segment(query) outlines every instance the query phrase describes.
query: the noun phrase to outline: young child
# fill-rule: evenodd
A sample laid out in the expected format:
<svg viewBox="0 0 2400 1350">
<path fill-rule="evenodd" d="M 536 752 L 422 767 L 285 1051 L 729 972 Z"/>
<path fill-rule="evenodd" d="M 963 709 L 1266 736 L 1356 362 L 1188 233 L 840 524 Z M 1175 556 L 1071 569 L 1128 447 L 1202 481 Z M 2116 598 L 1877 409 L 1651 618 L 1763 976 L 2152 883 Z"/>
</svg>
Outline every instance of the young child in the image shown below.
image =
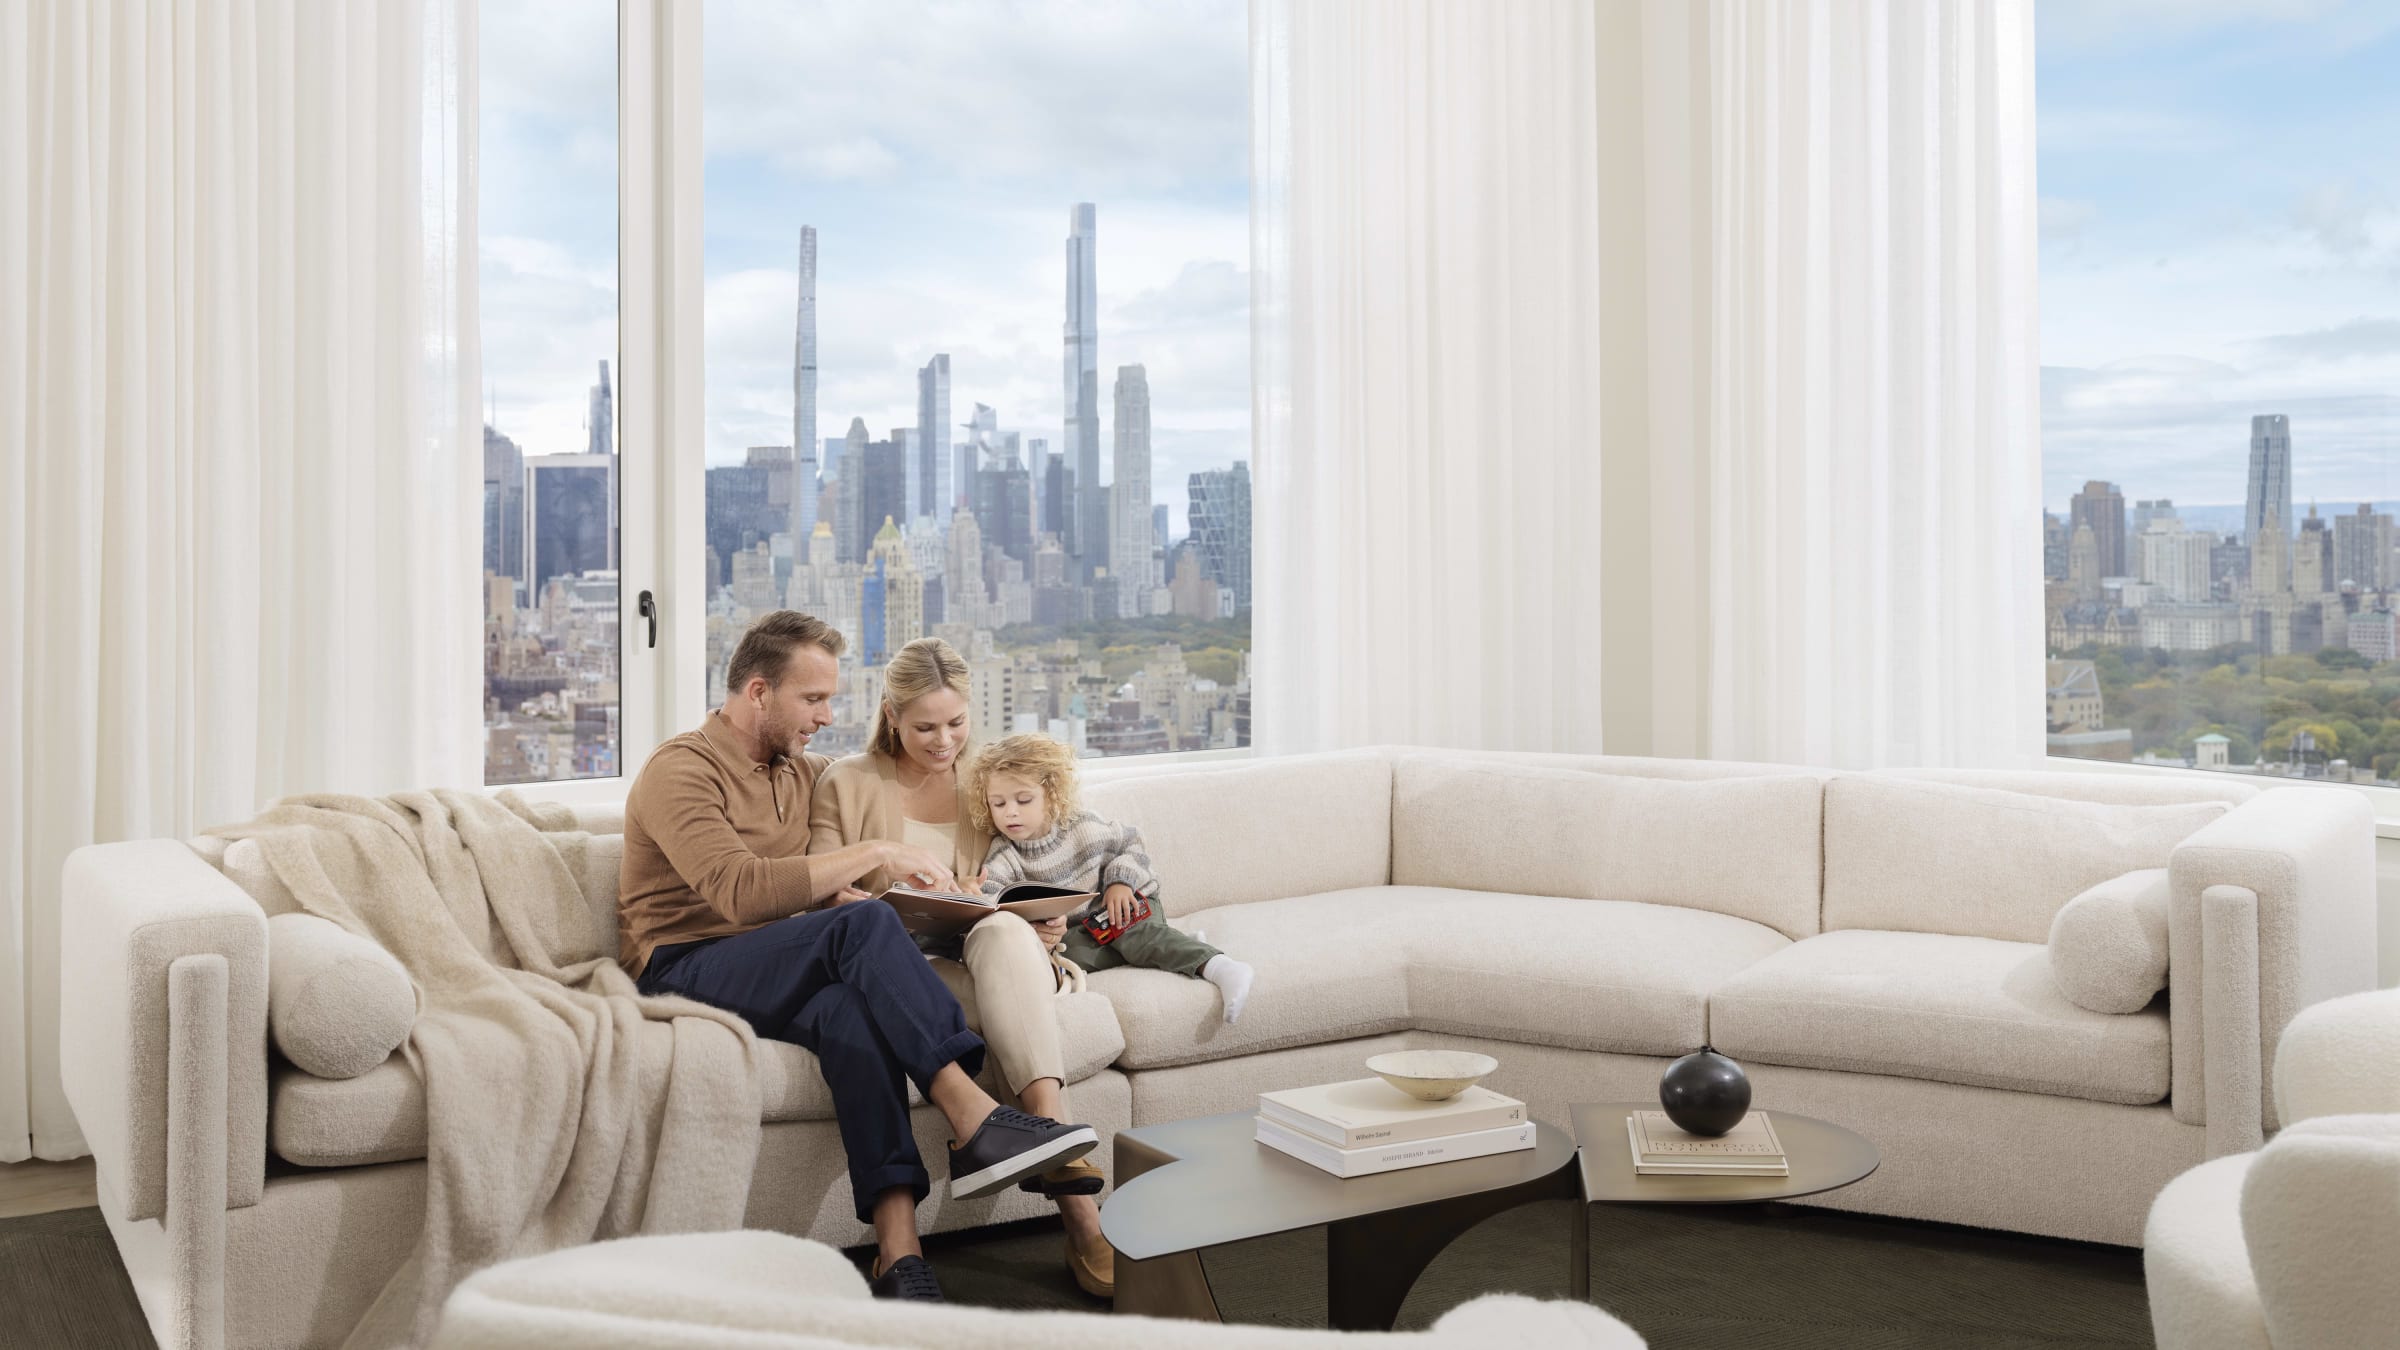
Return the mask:
<svg viewBox="0 0 2400 1350">
<path fill-rule="evenodd" d="M 1251 987 L 1254 970 L 1194 936 L 1175 929 L 1157 910 L 1127 927 L 1137 897 L 1155 906 L 1160 889 L 1136 829 L 1079 809 L 1073 753 L 1048 736 L 1020 733 L 986 747 L 969 766 L 966 797 L 975 824 L 996 836 L 985 864 L 983 890 L 992 895 L 1019 881 L 1102 892 L 1102 897 L 1069 918 L 1064 955 L 1089 972 L 1128 964 L 1205 979 L 1220 989 L 1223 1021 L 1237 1022 Z M 1106 914 L 1106 925 L 1124 930 L 1104 945 L 1092 936 L 1084 922 L 1094 914 Z"/>
</svg>

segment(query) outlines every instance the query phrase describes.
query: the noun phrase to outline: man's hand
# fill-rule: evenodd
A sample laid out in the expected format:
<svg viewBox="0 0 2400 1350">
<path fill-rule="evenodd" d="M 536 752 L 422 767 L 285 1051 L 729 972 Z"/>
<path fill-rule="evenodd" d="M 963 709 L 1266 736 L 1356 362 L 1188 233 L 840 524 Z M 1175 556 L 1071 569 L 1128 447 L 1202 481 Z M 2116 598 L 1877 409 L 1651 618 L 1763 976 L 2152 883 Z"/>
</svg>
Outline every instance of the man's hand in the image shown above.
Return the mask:
<svg viewBox="0 0 2400 1350">
<path fill-rule="evenodd" d="M 1108 923 L 1111 928 L 1122 929 L 1131 921 L 1136 905 L 1136 894 L 1130 886 L 1121 882 L 1109 885 L 1104 891 L 1103 900 L 1108 916 Z"/>
<path fill-rule="evenodd" d="M 957 880 L 949 868 L 926 849 L 903 843 L 887 841 L 884 865 L 888 873 L 898 882 L 924 888 L 958 890 Z"/>
</svg>

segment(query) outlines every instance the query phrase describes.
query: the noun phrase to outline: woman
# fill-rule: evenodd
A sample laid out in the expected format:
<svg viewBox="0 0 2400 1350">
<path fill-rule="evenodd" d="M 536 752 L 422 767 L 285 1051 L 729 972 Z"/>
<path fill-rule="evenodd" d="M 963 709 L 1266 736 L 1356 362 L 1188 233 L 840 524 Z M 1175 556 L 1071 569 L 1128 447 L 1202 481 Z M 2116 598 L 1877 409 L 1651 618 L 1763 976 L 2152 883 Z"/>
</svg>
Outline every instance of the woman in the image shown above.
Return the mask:
<svg viewBox="0 0 2400 1350">
<path fill-rule="evenodd" d="M 970 742 L 971 683 L 968 668 L 955 649 L 937 637 L 910 642 L 888 663 L 871 748 L 825 769 L 815 786 L 811 817 L 811 852 L 873 840 L 899 840 L 951 861 L 951 875 L 899 879 L 872 871 L 855 884 L 870 896 L 901 880 L 975 890 L 991 841 L 966 808 L 961 770 Z M 1033 1114 L 1065 1119 L 1064 1058 L 1052 997 L 1064 990 L 1083 988 L 1082 972 L 1059 955 L 1067 922 L 1062 918 L 1036 925 L 1004 912 L 983 920 L 947 947 L 928 948 L 934 967 L 964 1007 L 968 1023 L 984 1037 L 1002 1079 L 995 1094 Z M 1097 1297 L 1113 1296 L 1113 1251 L 1100 1231 L 1097 1196 L 1103 1174 L 1087 1159 L 1024 1182 L 1024 1187 L 1055 1199 L 1068 1235 L 1067 1263 L 1079 1286 Z"/>
</svg>

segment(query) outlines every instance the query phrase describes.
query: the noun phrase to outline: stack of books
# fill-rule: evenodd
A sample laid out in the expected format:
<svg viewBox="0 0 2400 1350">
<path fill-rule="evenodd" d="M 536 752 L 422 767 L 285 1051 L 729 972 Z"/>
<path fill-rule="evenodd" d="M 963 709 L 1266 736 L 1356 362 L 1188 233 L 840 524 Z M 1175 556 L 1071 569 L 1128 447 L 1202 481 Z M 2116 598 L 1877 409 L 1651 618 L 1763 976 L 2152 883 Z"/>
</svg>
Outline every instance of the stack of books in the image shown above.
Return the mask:
<svg viewBox="0 0 2400 1350">
<path fill-rule="evenodd" d="M 1343 1178 L 1534 1148 L 1536 1130 L 1522 1102 L 1474 1085 L 1452 1099 L 1429 1102 L 1410 1097 L 1377 1077 L 1260 1095 L 1255 1137 L 1260 1143 Z"/>
<path fill-rule="evenodd" d="M 1632 1112 L 1626 1119 L 1635 1172 L 1640 1175 L 1788 1177 L 1789 1162 L 1767 1114 L 1753 1110 L 1731 1131 L 1719 1138 L 1692 1134 L 1674 1126 L 1663 1111 L 1647 1110 Z"/>
</svg>

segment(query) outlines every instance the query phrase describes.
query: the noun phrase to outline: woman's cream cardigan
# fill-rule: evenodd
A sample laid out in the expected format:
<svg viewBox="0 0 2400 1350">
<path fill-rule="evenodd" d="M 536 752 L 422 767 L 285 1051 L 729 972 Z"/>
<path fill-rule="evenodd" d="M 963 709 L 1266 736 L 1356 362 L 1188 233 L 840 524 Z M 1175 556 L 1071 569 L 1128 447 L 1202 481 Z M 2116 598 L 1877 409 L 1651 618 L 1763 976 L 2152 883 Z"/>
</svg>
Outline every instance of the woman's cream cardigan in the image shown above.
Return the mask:
<svg viewBox="0 0 2400 1350">
<path fill-rule="evenodd" d="M 821 853 L 866 840 L 905 841 L 903 803 L 907 792 L 898 779 L 895 759 L 871 749 L 836 761 L 821 773 L 812 790 L 809 853 Z M 987 831 L 977 828 L 968 809 L 963 769 L 957 794 L 953 873 L 963 880 L 981 874 L 994 837 Z M 1062 956 L 1063 943 L 1051 953 L 1063 989 L 1080 990 L 1086 986 L 1082 970 Z M 880 866 L 854 883 L 870 894 L 879 894 L 895 882 Z M 977 747 L 970 743 L 956 758 L 963 767 Z"/>
</svg>

